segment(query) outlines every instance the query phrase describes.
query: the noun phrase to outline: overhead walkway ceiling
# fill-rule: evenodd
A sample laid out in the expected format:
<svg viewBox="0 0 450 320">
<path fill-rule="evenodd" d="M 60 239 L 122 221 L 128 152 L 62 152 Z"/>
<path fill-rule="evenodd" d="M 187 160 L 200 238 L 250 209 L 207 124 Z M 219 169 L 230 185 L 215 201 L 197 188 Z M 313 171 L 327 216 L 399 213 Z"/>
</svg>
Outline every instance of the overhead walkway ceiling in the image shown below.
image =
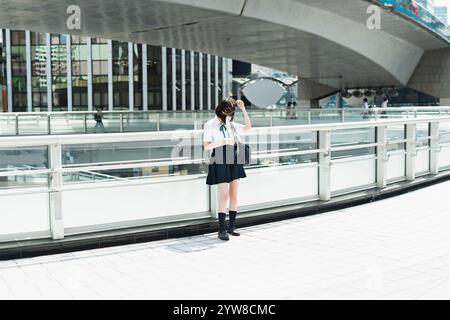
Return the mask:
<svg viewBox="0 0 450 320">
<path fill-rule="evenodd" d="M 6 28 L 81 35 L 195 50 L 267 66 L 297 74 L 302 78 L 334 88 L 378 86 L 389 85 L 406 85 L 425 51 L 449 47 L 448 42 L 416 24 L 384 9 L 381 19 L 382 30 L 369 30 L 365 24 L 369 15 L 366 11 L 371 2 L 363 0 L 203 0 L 43 0 L 39 1 L 27 0 L 1 0 L 0 5 L 0 16 L 1 26 Z M 81 30 L 68 30 L 66 26 L 66 8 L 74 3 L 81 8 Z"/>
</svg>

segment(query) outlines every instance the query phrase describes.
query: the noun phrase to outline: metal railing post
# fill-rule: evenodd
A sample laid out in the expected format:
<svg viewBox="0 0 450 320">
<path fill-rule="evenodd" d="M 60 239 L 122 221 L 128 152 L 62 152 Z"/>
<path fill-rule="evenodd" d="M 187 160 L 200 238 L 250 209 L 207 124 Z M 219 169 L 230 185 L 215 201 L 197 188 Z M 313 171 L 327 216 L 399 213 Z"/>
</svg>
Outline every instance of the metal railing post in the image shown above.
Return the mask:
<svg viewBox="0 0 450 320">
<path fill-rule="evenodd" d="M 407 141 L 406 146 L 406 180 L 411 181 L 415 179 L 415 168 L 416 146 L 416 124 L 407 124 L 406 127 L 406 137 Z"/>
<path fill-rule="evenodd" d="M 342 108 L 341 110 L 341 122 L 344 123 L 345 121 L 345 112 Z"/>
<path fill-rule="evenodd" d="M 158 111 L 157 116 L 157 131 L 160 131 L 160 114 Z"/>
<path fill-rule="evenodd" d="M 312 114 L 311 110 L 308 110 L 307 113 L 307 124 L 311 124 L 312 118 L 311 119 L 312 115 Z"/>
<path fill-rule="evenodd" d="M 319 157 L 319 199 L 325 201 L 330 200 L 331 196 L 330 180 L 331 166 L 331 136 L 329 130 L 319 131 L 319 150 L 320 148 Z"/>
<path fill-rule="evenodd" d="M 17 135 L 18 137 L 19 133 L 19 116 L 17 113 L 15 116 L 15 135 Z"/>
<path fill-rule="evenodd" d="M 386 171 L 388 158 L 387 149 L 387 126 L 380 126 L 376 128 L 376 143 L 378 143 L 376 149 L 377 159 L 376 164 L 377 162 L 377 188 L 385 188 L 387 185 L 387 178 Z"/>
<path fill-rule="evenodd" d="M 430 173 L 433 174 L 438 174 L 439 172 L 439 155 L 440 151 L 439 140 L 439 123 L 437 122 L 431 122 L 430 125 L 430 162 L 429 160 L 430 166 Z"/>
<path fill-rule="evenodd" d="M 197 124 L 197 112 L 194 112 L 194 130 L 197 130 L 198 129 Z"/>
<path fill-rule="evenodd" d="M 64 238 L 64 226 L 62 214 L 61 192 L 62 182 L 62 175 L 61 171 L 62 165 L 62 151 L 61 144 L 54 144 L 49 146 L 49 165 L 51 172 L 49 175 L 50 180 L 49 187 L 49 214 L 52 237 L 54 239 L 60 239 Z"/>
<path fill-rule="evenodd" d="M 85 133 L 89 132 L 87 130 L 87 115 L 88 114 L 84 113 L 84 133 Z"/>
<path fill-rule="evenodd" d="M 120 113 L 120 130 L 119 128 L 120 133 L 123 133 L 123 124 L 124 126 L 123 119 L 123 113 Z"/>
<path fill-rule="evenodd" d="M 47 116 L 47 132 L 49 136 L 51 133 L 51 114 L 48 113 Z"/>
</svg>

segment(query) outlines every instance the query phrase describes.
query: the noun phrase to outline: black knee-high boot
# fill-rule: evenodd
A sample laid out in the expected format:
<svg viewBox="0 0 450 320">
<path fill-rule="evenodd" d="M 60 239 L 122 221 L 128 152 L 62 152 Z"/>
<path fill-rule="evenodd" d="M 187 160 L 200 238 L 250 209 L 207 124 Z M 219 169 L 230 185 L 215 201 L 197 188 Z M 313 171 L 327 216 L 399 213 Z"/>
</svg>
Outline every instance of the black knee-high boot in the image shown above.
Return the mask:
<svg viewBox="0 0 450 320">
<path fill-rule="evenodd" d="M 236 219 L 237 211 L 231 210 L 229 210 L 229 224 L 227 230 L 227 232 L 234 236 L 239 236 L 240 234 L 240 233 L 236 231 L 235 224 Z"/>
<path fill-rule="evenodd" d="M 226 223 L 225 221 L 226 215 L 224 212 L 220 212 L 218 213 L 219 223 L 219 230 L 218 237 L 222 240 L 229 240 L 229 237 L 226 231 Z"/>
</svg>

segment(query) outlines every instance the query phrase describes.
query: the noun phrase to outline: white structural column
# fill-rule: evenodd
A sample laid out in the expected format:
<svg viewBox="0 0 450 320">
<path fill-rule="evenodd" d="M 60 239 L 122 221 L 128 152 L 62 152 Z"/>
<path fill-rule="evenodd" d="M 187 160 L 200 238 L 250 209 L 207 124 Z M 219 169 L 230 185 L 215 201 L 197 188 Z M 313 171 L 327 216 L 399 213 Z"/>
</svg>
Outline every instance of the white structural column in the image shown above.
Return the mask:
<svg viewBox="0 0 450 320">
<path fill-rule="evenodd" d="M 416 148 L 416 125 L 414 124 L 407 124 L 406 127 L 406 137 L 407 141 L 406 146 L 406 180 L 411 181 L 415 179 L 415 158 L 417 153 Z"/>
<path fill-rule="evenodd" d="M 228 75 L 227 63 L 228 59 L 222 57 L 222 99 L 228 98 L 229 92 L 227 84 L 227 73 Z"/>
<path fill-rule="evenodd" d="M 108 111 L 113 111 L 113 102 L 114 104 L 113 97 L 113 61 L 112 57 L 113 51 L 112 40 L 108 40 L 108 91 Z"/>
<path fill-rule="evenodd" d="M 67 55 L 66 53 L 67 77 L 67 108 L 70 113 L 73 109 L 73 101 L 72 80 L 72 52 L 71 37 L 70 35 L 66 35 L 66 49 Z"/>
<path fill-rule="evenodd" d="M 331 140 L 330 131 L 325 130 L 319 132 L 319 147 L 320 151 L 319 156 L 319 199 L 325 201 L 330 200 L 331 196 L 330 185 L 330 177 L 331 155 Z"/>
<path fill-rule="evenodd" d="M 185 50 L 183 48 L 181 51 L 181 102 L 182 110 L 186 110 L 186 77 L 185 73 L 186 67 Z"/>
<path fill-rule="evenodd" d="M 128 73 L 129 101 L 129 111 L 133 111 L 134 109 L 134 85 L 133 78 L 134 74 L 133 65 L 133 43 L 128 42 Z"/>
<path fill-rule="evenodd" d="M 51 74 L 52 69 L 51 48 L 51 37 L 50 33 L 45 33 L 46 39 L 46 63 L 47 83 L 47 111 L 50 112 L 52 111 L 52 72 Z"/>
<path fill-rule="evenodd" d="M 194 75 L 195 63 L 194 59 L 195 55 L 195 52 L 191 51 L 190 52 L 190 90 L 191 94 L 190 96 L 191 106 L 191 110 L 195 110 L 195 79 Z"/>
<path fill-rule="evenodd" d="M 31 66 L 32 68 L 31 61 L 31 32 L 29 31 L 25 31 L 26 41 L 26 64 L 27 86 L 27 110 L 28 112 L 32 112 L 32 71 Z"/>
<path fill-rule="evenodd" d="M 50 174 L 50 190 L 49 194 L 50 224 L 53 239 L 60 239 L 64 238 L 64 226 L 62 212 L 61 192 L 62 180 L 62 175 L 61 171 L 62 165 L 61 161 L 62 157 L 62 149 L 60 144 L 56 144 L 49 147 L 49 157 L 51 173 Z"/>
<path fill-rule="evenodd" d="M 203 110 L 203 68 L 203 54 L 199 52 L 198 56 L 199 62 L 198 60 L 199 66 L 199 77 L 198 75 L 199 82 L 198 86 L 199 94 L 199 102 L 198 100 L 199 106 L 199 110 Z"/>
<path fill-rule="evenodd" d="M 211 56 L 209 53 L 207 56 L 207 110 L 211 110 Z"/>
<path fill-rule="evenodd" d="M 145 44 L 141 44 L 142 46 L 142 98 L 143 110 L 146 111 L 148 110 L 148 84 L 147 65 L 148 54 L 147 51 L 147 45 Z"/>
<path fill-rule="evenodd" d="M 172 60 L 171 58 L 172 69 L 172 110 L 176 110 L 177 97 L 176 90 L 176 49 L 174 48 L 172 48 Z"/>
<path fill-rule="evenodd" d="M 214 102 L 214 106 L 217 106 L 219 102 L 219 60 L 218 56 L 215 56 L 214 59 L 215 59 L 214 68 L 214 81 L 215 89 Z"/>
<path fill-rule="evenodd" d="M 227 86 L 228 90 L 227 94 L 232 94 L 233 86 L 233 82 L 232 84 L 233 79 L 232 74 L 233 68 L 232 59 L 227 59 Z M 238 87 L 238 90 L 240 90 L 240 87 Z"/>
<path fill-rule="evenodd" d="M 12 71 L 11 50 L 11 30 L 9 29 L 5 29 L 6 37 L 6 65 L 7 87 L 7 106 L 8 112 L 12 112 L 13 111 L 12 86 Z"/>
<path fill-rule="evenodd" d="M 87 83 L 88 103 L 88 111 L 92 111 L 93 109 L 93 83 L 92 58 L 92 39 L 89 37 L 87 37 Z"/>
<path fill-rule="evenodd" d="M 166 47 L 162 47 L 161 49 L 162 69 L 162 108 L 163 112 L 168 110 L 167 101 L 168 103 L 167 90 L 167 51 Z"/>
<path fill-rule="evenodd" d="M 386 187 L 387 183 L 386 166 L 387 168 L 387 144 L 386 146 L 387 138 L 387 129 L 384 125 L 376 128 L 376 141 L 378 144 L 376 149 L 377 159 L 377 187 L 382 188 Z"/>
<path fill-rule="evenodd" d="M 430 173 L 433 174 L 438 174 L 439 170 L 439 154 L 440 150 L 439 143 L 439 123 L 437 122 L 431 122 L 430 125 Z"/>
</svg>

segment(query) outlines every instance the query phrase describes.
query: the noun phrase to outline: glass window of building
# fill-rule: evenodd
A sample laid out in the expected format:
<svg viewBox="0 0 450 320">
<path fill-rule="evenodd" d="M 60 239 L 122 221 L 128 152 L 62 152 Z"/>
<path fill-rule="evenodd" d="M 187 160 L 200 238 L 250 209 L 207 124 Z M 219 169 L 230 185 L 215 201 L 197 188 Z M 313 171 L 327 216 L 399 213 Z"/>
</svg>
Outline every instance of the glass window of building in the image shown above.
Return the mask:
<svg viewBox="0 0 450 320">
<path fill-rule="evenodd" d="M 134 103 L 133 110 L 143 110 L 142 97 L 143 76 L 142 67 L 142 46 L 144 45 L 138 44 L 133 44 L 133 75 Z"/>
<path fill-rule="evenodd" d="M 102 107 L 104 111 L 108 109 L 108 40 L 103 38 L 92 38 L 92 75 L 93 105 L 94 109 Z"/>
<path fill-rule="evenodd" d="M 186 105 L 186 109 L 189 110 L 191 109 L 191 79 L 190 75 L 191 65 L 190 66 L 191 60 L 191 51 L 186 50 L 188 51 L 185 51 L 185 89 Z"/>
<path fill-rule="evenodd" d="M 199 87 L 199 54 L 198 52 L 194 52 L 194 92 L 191 94 L 194 94 L 195 98 L 194 97 L 195 103 L 194 108 L 195 110 L 199 110 L 200 102 L 200 97 L 199 92 L 200 94 Z"/>
<path fill-rule="evenodd" d="M 72 85 L 73 107 L 73 111 L 87 111 L 88 107 L 88 83 L 87 68 L 88 52 L 87 43 L 88 39 L 85 37 L 76 36 L 72 36 L 71 50 L 72 52 Z"/>
<path fill-rule="evenodd" d="M 173 81 L 176 81 L 173 79 L 172 72 L 172 48 L 167 48 L 166 51 L 166 57 L 167 73 L 166 71 L 167 79 L 166 91 L 167 93 L 167 109 L 169 110 L 173 110 L 172 88 Z"/>
<path fill-rule="evenodd" d="M 47 74 L 46 69 L 47 65 L 46 48 L 45 33 L 31 32 L 31 53 L 32 75 L 32 110 L 37 112 L 42 111 L 47 111 Z"/>
<path fill-rule="evenodd" d="M 210 83 L 208 84 L 210 88 L 210 92 L 211 108 L 214 109 L 215 109 L 215 102 L 216 104 L 215 97 L 215 85 L 216 87 L 215 78 L 215 56 L 211 55 L 210 64 L 211 62 L 210 75 Z"/>
<path fill-rule="evenodd" d="M 182 105 L 181 84 L 181 52 L 180 48 L 175 50 L 176 70 L 175 88 L 176 92 L 176 110 L 180 110 L 182 109 Z"/>
<path fill-rule="evenodd" d="M 205 54 L 203 54 L 202 59 L 202 65 L 203 81 L 202 85 L 203 91 L 203 107 L 204 109 L 208 109 L 208 93 L 207 89 L 209 84 L 208 85 L 208 81 L 207 74 L 208 76 L 207 64 L 207 55 Z"/>
<path fill-rule="evenodd" d="M 113 72 L 113 105 L 115 110 L 128 110 L 129 103 L 128 64 L 128 42 L 113 41 L 112 46 Z"/>
<path fill-rule="evenodd" d="M 218 98 L 220 102 L 222 99 L 223 92 L 224 88 L 223 87 L 223 68 L 222 57 L 219 57 L 218 60 L 218 85 L 217 83 L 219 90 L 219 96 Z"/>
<path fill-rule="evenodd" d="M 67 43 L 67 39 L 65 35 L 57 35 L 51 34 L 51 55 L 52 77 L 52 111 L 67 111 Z"/>
<path fill-rule="evenodd" d="M 4 40 L 6 36 L 5 35 L 5 31 L 4 29 L 0 29 L 0 112 L 6 112 L 8 111 L 7 104 L 7 95 L 6 72 L 6 53 L 5 42 Z"/>
<path fill-rule="evenodd" d="M 23 112 L 27 111 L 27 87 L 26 64 L 26 50 L 25 31 L 11 31 L 11 49 L 12 83 L 12 89 L 13 111 L 16 112 Z"/>
<path fill-rule="evenodd" d="M 148 110 L 162 110 L 162 60 L 161 47 L 155 46 L 147 45 L 147 79 L 148 101 Z M 171 65 L 167 64 L 168 69 L 167 74 L 168 80 L 171 75 L 170 71 Z M 171 99 L 171 95 L 169 94 L 167 99 Z M 167 54 L 169 54 L 169 50 L 167 50 Z M 169 93 L 171 89 L 167 89 Z"/>
</svg>

